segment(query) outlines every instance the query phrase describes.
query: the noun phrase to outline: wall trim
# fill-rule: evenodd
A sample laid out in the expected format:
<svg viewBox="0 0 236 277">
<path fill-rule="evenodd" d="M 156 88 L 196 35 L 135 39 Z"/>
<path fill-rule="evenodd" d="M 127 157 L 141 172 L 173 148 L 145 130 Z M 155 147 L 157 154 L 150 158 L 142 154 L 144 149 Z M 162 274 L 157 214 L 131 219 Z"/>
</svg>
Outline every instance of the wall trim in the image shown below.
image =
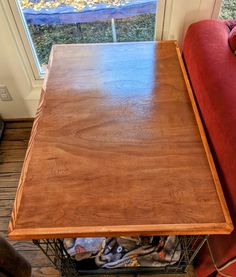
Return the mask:
<svg viewBox="0 0 236 277">
<path fill-rule="evenodd" d="M 163 32 L 165 17 L 166 8 L 166 4 L 167 0 L 157 0 L 157 7 L 156 16 L 155 33 L 155 40 L 163 40 Z"/>
<path fill-rule="evenodd" d="M 222 3 L 222 0 L 215 0 L 214 5 L 212 12 L 212 19 L 218 19 L 219 17 L 220 12 Z"/>
<path fill-rule="evenodd" d="M 20 48 L 24 49 L 25 55 L 28 61 L 30 67 L 31 73 L 34 79 L 40 79 L 41 77 L 41 68 L 39 64 L 37 56 L 32 39 L 30 34 L 22 12 L 21 9 L 19 2 L 17 0 L 11 1 L 13 0 L 7 0 L 6 2 L 7 14 L 10 20 L 12 19 L 14 23 L 13 25 L 11 24 L 15 30 L 12 30 L 17 32 L 14 33 L 15 37 L 21 41 Z"/>
<path fill-rule="evenodd" d="M 17 52 L 20 58 L 21 64 L 22 62 L 22 67 L 28 80 L 29 85 L 31 85 L 32 72 L 26 56 L 26 54 L 23 49 L 24 49 L 23 45 L 21 43 L 21 39 L 20 39 L 18 30 L 16 30 L 16 27 L 15 22 L 10 10 L 9 11 L 10 7 L 8 5 L 7 1 L 1 1 L 0 4 L 2 6 L 2 10 L 8 26 L 9 30 L 10 30 L 12 39 L 14 40 Z"/>
<path fill-rule="evenodd" d="M 29 94 L 24 98 L 24 100 L 29 101 L 34 100 L 38 100 L 40 99 L 41 91 L 43 83 L 43 80 L 40 85 L 39 83 L 37 86 L 33 87 Z"/>
<path fill-rule="evenodd" d="M 169 35 L 170 26 L 173 14 L 173 4 L 175 0 L 165 0 L 165 8 L 163 21 L 162 34 L 162 39 L 164 40 L 168 40 L 169 38 L 170 40 Z"/>
</svg>

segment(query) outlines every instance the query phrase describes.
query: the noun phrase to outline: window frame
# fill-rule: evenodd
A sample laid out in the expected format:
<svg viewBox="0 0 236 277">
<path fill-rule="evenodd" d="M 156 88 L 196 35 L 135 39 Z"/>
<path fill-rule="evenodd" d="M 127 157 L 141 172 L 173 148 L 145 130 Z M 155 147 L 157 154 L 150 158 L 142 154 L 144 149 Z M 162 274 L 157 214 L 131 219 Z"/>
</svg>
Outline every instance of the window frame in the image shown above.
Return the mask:
<svg viewBox="0 0 236 277">
<path fill-rule="evenodd" d="M 35 80 L 40 80 L 44 78 L 44 73 L 38 61 L 37 55 L 34 47 L 33 42 L 29 33 L 26 26 L 27 26 L 19 4 L 18 0 L 6 0 L 3 4 L 4 11 L 9 22 L 10 27 L 19 50 L 22 54 L 22 57 L 27 65 L 27 71 L 30 71 L 30 75 Z"/>
<path fill-rule="evenodd" d="M 215 0 L 214 5 L 212 12 L 212 19 L 218 19 L 220 14 L 222 3 L 223 5 L 222 1 L 223 2 L 222 0 Z"/>
</svg>

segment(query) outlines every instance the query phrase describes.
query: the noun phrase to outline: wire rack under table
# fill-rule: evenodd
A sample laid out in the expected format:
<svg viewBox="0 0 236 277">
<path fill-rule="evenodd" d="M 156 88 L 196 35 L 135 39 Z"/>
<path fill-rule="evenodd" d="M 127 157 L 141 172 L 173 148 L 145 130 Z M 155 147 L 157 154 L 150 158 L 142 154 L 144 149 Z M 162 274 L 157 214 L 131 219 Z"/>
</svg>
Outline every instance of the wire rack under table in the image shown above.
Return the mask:
<svg viewBox="0 0 236 277">
<path fill-rule="evenodd" d="M 94 270 L 84 269 L 83 270 L 79 268 L 79 263 L 74 260 L 70 256 L 67 252 L 64 246 L 63 239 L 47 239 L 33 240 L 34 244 L 36 244 L 47 257 L 51 262 L 54 266 L 60 272 L 62 277 L 72 277 L 82 275 L 96 275 L 119 274 L 135 274 L 139 273 L 172 274 L 176 274 L 185 273 L 188 267 L 193 261 L 200 249 L 206 241 L 208 236 L 196 235 L 190 236 L 178 236 L 178 245 L 176 245 L 176 251 L 181 248 L 181 252 L 179 260 L 174 265 L 171 259 L 168 265 L 160 267 L 132 267 L 109 269 L 102 269 L 102 268 Z"/>
</svg>

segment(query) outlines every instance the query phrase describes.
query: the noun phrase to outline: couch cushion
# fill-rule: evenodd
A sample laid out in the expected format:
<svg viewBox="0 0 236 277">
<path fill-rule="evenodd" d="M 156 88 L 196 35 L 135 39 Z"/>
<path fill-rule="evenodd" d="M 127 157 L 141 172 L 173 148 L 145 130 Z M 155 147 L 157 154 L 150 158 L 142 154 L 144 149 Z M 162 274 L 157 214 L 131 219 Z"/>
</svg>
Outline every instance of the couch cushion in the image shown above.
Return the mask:
<svg viewBox="0 0 236 277">
<path fill-rule="evenodd" d="M 228 38 L 229 44 L 234 53 L 236 54 L 236 25 L 231 31 L 229 35 L 229 40 Z"/>
<path fill-rule="evenodd" d="M 218 169 L 222 185 L 234 225 L 236 226 L 236 129 L 236 81 L 235 77 L 236 67 L 236 59 L 228 44 L 228 40 L 230 29 L 225 21 L 215 20 L 207 20 L 191 25 L 187 32 L 184 43 L 183 50 L 183 55 L 193 89 L 201 114 Z M 216 262 L 218 266 L 222 265 L 236 255 L 236 230 L 229 236 L 212 236 L 210 241 Z M 207 276 L 214 270 L 205 258 L 205 267 L 202 259 L 197 268 L 198 276 Z M 236 264 L 234 264 L 232 270 L 236 271 Z"/>
</svg>

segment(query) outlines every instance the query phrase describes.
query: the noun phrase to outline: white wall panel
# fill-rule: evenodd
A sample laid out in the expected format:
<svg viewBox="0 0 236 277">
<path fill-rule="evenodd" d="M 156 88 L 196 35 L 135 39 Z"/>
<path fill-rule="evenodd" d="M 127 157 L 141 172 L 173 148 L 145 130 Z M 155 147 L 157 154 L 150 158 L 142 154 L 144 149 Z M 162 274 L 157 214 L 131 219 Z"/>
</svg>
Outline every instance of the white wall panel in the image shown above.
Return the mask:
<svg viewBox="0 0 236 277">
<path fill-rule="evenodd" d="M 219 0 L 166 0 L 168 4 L 167 6 L 171 7 L 171 9 L 167 15 L 165 19 L 164 26 L 164 34 L 163 39 L 174 39 L 178 40 L 180 46 L 182 45 L 183 39 L 186 31 L 188 27 L 191 23 L 196 22 L 203 19 L 209 19 L 213 17 L 213 15 L 216 16 L 218 11 L 220 7 Z"/>
</svg>

